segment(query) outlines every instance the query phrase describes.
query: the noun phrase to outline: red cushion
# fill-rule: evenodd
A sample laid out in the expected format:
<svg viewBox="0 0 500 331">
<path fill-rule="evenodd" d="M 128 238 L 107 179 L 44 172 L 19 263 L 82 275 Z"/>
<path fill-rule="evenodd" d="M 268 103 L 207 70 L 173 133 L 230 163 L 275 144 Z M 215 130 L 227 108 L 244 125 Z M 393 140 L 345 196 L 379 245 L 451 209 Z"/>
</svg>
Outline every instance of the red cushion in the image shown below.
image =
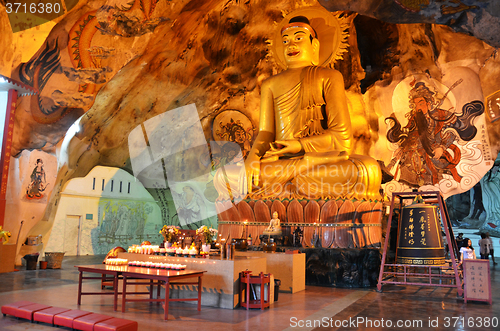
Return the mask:
<svg viewBox="0 0 500 331">
<path fill-rule="evenodd" d="M 29 301 L 18 301 L 10 304 L 4 305 L 1 308 L 1 312 L 5 315 L 10 315 L 14 316 L 14 312 L 20 307 L 34 304 L 33 302 Z"/>
<path fill-rule="evenodd" d="M 76 310 L 69 310 L 69 311 L 58 314 L 54 316 L 54 320 L 53 321 L 54 325 L 63 326 L 71 328 L 73 327 L 73 320 L 76 318 L 91 314 L 93 314 L 92 313 L 88 311 Z"/>
<path fill-rule="evenodd" d="M 67 308 L 55 307 L 51 307 L 53 308 L 50 308 L 38 311 L 33 314 L 33 320 L 39 322 L 47 323 L 52 324 L 54 323 L 54 315 L 55 315 L 71 310 Z"/>
<path fill-rule="evenodd" d="M 14 312 L 13 316 L 20 318 L 26 319 L 32 321 L 33 321 L 33 313 L 37 311 L 43 310 L 49 308 L 53 307 L 51 306 L 35 303 L 33 303 L 33 304 L 17 308 L 16 312 Z"/>
<path fill-rule="evenodd" d="M 113 330 L 118 331 L 137 331 L 138 329 L 138 323 L 135 321 L 133 321 L 125 319 L 116 318 L 112 318 L 98 323 L 94 325 L 94 331 L 109 331 Z"/>
<path fill-rule="evenodd" d="M 85 331 L 93 331 L 94 329 L 94 324 L 112 318 L 111 316 L 101 314 L 97 314 L 91 313 L 93 314 L 86 315 L 78 318 L 74 318 L 72 328 L 75 329 Z"/>
</svg>

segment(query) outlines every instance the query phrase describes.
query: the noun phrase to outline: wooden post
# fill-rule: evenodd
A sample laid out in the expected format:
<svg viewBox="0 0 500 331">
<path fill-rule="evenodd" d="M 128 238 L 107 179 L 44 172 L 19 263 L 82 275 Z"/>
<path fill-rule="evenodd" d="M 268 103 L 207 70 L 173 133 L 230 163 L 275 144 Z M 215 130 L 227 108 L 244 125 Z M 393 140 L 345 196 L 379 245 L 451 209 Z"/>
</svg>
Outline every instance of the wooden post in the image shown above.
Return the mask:
<svg viewBox="0 0 500 331">
<path fill-rule="evenodd" d="M 12 142 L 14 127 L 14 117 L 18 94 L 15 89 L 9 89 L 8 94 L 8 99 L 6 107 L 6 115 L 4 127 L 3 142 L 1 147 L 0 170 L 1 181 L 0 192 L 0 225 L 4 226 L 4 221 L 6 205 L 6 191 L 7 187 L 11 152 Z"/>
</svg>

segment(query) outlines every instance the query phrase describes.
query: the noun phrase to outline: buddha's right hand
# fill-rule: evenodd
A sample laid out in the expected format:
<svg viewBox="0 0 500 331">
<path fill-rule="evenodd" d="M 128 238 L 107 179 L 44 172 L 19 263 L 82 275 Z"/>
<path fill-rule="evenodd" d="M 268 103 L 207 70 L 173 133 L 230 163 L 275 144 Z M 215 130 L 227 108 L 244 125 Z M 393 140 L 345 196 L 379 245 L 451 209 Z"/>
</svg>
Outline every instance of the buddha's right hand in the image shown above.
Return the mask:
<svg viewBox="0 0 500 331">
<path fill-rule="evenodd" d="M 257 186 L 259 185 L 260 169 L 260 162 L 261 164 L 260 158 L 256 155 L 249 155 L 245 162 L 245 166 L 241 170 L 239 176 L 239 182 L 238 180 L 240 192 L 244 194 L 252 192 L 253 183 Z"/>
</svg>

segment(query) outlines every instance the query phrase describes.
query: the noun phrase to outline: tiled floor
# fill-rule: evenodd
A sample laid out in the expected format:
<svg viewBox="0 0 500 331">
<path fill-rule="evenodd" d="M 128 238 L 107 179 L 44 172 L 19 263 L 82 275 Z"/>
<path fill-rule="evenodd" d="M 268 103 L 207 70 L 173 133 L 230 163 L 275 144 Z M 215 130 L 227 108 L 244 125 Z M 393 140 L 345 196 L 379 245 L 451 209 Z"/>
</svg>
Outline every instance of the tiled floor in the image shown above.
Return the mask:
<svg viewBox="0 0 500 331">
<path fill-rule="evenodd" d="M 83 296 L 81 306 L 77 307 L 77 293 L 78 273 L 74 265 L 101 263 L 103 256 L 66 257 L 65 256 L 62 269 L 53 269 L 26 271 L 24 267 L 19 271 L 0 275 L 0 305 L 22 300 L 95 312 L 138 321 L 140 330 L 150 331 L 159 330 L 269 330 L 311 330 L 315 329 L 336 330 L 428 330 L 437 323 L 437 330 L 492 330 L 500 328 L 500 277 L 496 278 L 496 267 L 491 266 L 493 305 L 479 302 L 469 302 L 464 305 L 463 300 L 457 299 L 456 290 L 430 287 L 400 286 L 384 286 L 382 293 L 378 293 L 375 288 L 363 289 L 348 289 L 307 286 L 305 291 L 293 294 L 279 293 L 279 298 L 272 308 L 263 311 L 239 309 L 232 310 L 203 307 L 199 313 L 195 305 L 183 303 L 171 303 L 169 321 L 163 321 L 163 311 L 160 305 L 145 303 L 128 303 L 126 313 L 113 312 L 113 303 L 110 296 Z M 0 316 L 0 330 L 57 330 L 47 324 L 32 324 L 24 320 Z M 486 323 L 488 318 L 499 323 L 497 327 L 478 327 L 480 322 Z M 101 284 L 97 281 L 87 285 L 98 290 Z M 401 328 L 397 326 L 398 321 L 403 324 Z M 70 330 L 65 327 L 58 330 Z"/>
</svg>

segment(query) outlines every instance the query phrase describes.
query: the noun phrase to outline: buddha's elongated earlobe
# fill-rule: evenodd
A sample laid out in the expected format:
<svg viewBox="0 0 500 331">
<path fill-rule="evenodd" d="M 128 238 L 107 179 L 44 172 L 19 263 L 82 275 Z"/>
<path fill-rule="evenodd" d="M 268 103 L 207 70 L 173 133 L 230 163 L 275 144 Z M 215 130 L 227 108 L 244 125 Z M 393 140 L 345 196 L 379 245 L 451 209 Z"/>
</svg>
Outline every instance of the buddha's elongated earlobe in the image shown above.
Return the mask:
<svg viewBox="0 0 500 331">
<path fill-rule="evenodd" d="M 312 62 L 313 65 L 319 65 L 319 54 L 320 44 L 318 39 L 316 38 L 315 37 L 312 41 L 312 47 L 314 52 Z"/>
</svg>

